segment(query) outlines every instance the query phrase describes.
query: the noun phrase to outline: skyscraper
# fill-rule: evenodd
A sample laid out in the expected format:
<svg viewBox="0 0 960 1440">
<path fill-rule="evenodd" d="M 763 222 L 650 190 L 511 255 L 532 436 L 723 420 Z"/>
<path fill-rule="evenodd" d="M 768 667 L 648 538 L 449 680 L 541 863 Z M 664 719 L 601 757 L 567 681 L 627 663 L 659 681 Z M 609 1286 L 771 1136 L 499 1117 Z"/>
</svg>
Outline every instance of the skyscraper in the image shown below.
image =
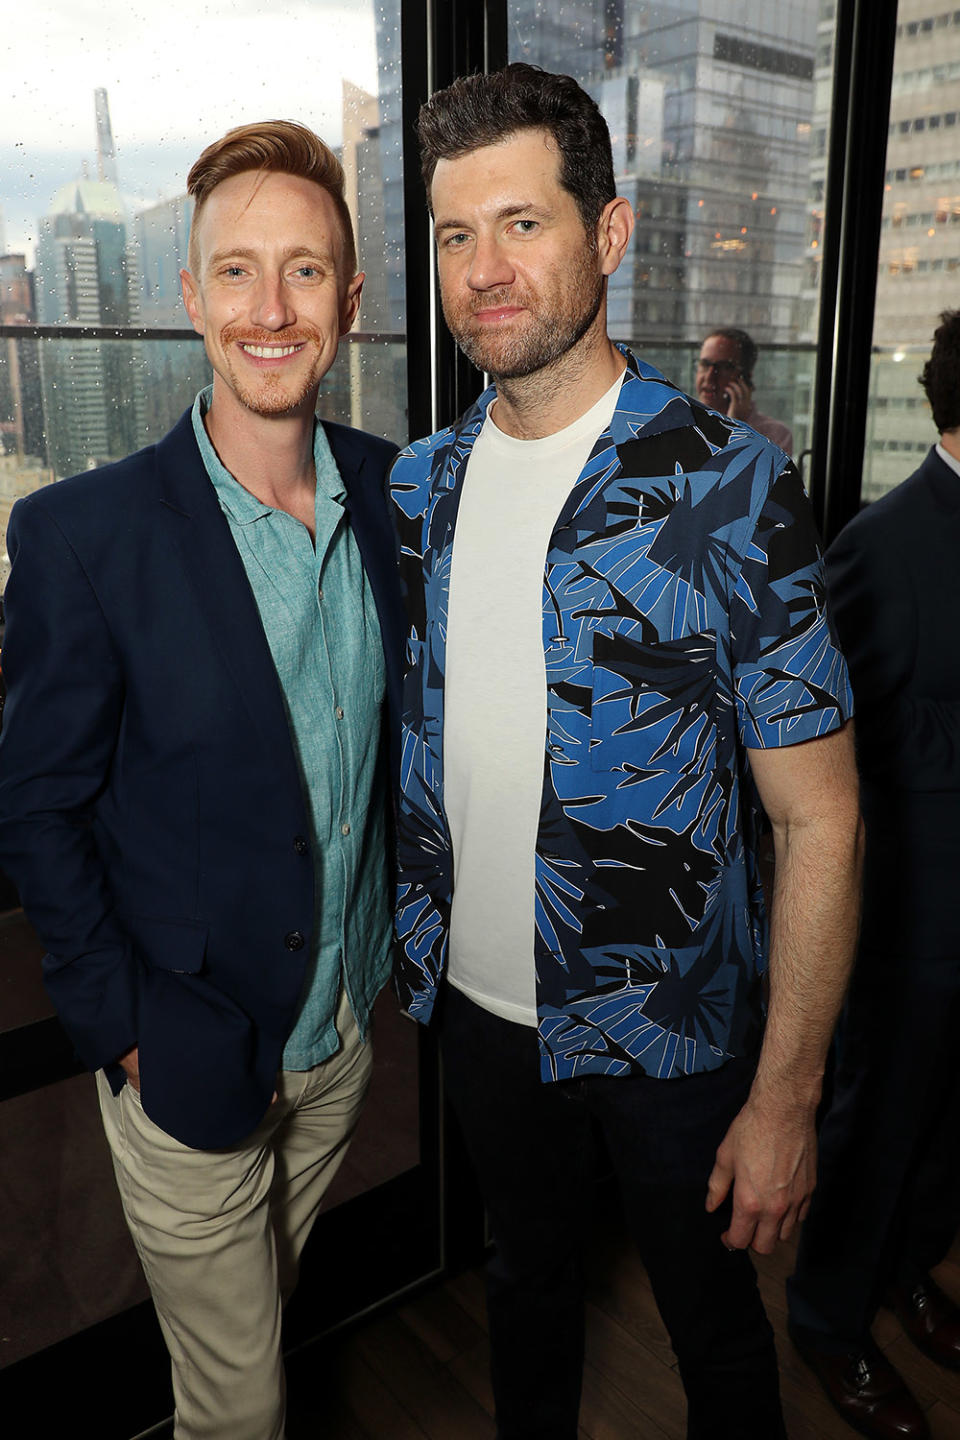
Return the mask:
<svg viewBox="0 0 960 1440">
<path fill-rule="evenodd" d="M 79 178 L 60 186 L 39 226 L 36 279 L 37 316 L 40 323 L 85 326 L 127 326 L 138 319 L 137 289 L 128 250 L 125 206 L 115 180 Z M 137 447 L 142 426 L 143 392 L 129 342 L 65 339 L 46 342 L 40 352 L 49 462 L 60 476 L 120 456 Z M 105 176 L 116 173 L 105 91 L 97 93 L 98 171 Z"/>
<path fill-rule="evenodd" d="M 182 304 L 179 274 L 188 264 L 188 247 L 194 200 L 187 195 L 180 195 L 141 209 L 133 216 L 132 233 L 141 323 L 148 326 L 187 327 L 189 323 Z M 171 428 L 185 408 L 191 404 L 197 391 L 210 382 L 210 370 L 203 344 L 198 340 L 153 340 L 139 347 L 142 353 L 142 371 L 144 402 L 142 431 L 137 443 L 158 439 Z"/>
<path fill-rule="evenodd" d="M 960 9 L 934 0 L 902 0 L 898 8 L 897 41 L 887 144 L 884 204 L 876 296 L 870 406 L 865 457 L 863 498 L 875 498 L 913 472 L 936 437 L 930 410 L 918 379 L 942 310 L 960 305 Z"/>
<path fill-rule="evenodd" d="M 618 189 L 634 203 L 638 224 L 632 248 L 610 287 L 611 328 L 616 334 L 655 346 L 658 340 L 699 341 L 712 325 L 739 325 L 761 343 L 780 344 L 796 339 L 804 250 L 806 182 L 810 142 L 818 0 L 681 0 L 653 5 L 637 0 L 575 0 L 559 9 L 540 0 L 511 0 L 511 57 L 576 75 L 597 101 L 611 128 Z"/>
</svg>

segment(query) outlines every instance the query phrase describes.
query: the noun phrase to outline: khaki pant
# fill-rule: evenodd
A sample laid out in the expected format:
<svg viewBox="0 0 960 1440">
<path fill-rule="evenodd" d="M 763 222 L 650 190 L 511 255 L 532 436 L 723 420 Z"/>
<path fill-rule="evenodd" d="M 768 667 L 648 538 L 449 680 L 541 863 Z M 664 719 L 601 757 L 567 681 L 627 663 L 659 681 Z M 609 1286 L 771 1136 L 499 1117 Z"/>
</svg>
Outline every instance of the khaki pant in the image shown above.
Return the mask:
<svg viewBox="0 0 960 1440">
<path fill-rule="evenodd" d="M 214 1151 L 193 1150 L 166 1134 L 145 1115 L 138 1093 L 127 1083 L 115 1098 L 102 1072 L 97 1077 L 101 1109 L 126 1218 L 150 1288 L 171 1358 L 176 1411 L 175 1440 L 283 1440 L 285 1391 L 280 1344 L 281 1307 L 295 1286 L 300 1254 L 325 1192 L 342 1161 L 368 1086 L 372 1063 L 371 1045 L 361 1041 L 343 991 L 335 1022 L 342 1046 L 332 1058 L 306 1072 L 281 1072 L 277 1082 L 278 1098 L 256 1130 L 238 1147 Z"/>
</svg>

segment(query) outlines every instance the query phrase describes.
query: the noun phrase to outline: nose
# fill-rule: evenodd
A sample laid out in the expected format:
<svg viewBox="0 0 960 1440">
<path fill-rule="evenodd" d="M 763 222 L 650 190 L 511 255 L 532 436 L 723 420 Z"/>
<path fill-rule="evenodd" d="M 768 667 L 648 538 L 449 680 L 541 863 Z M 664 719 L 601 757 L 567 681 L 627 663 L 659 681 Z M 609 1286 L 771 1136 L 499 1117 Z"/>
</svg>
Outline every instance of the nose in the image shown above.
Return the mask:
<svg viewBox="0 0 960 1440">
<path fill-rule="evenodd" d="M 468 286 L 474 290 L 480 291 L 497 288 L 511 284 L 514 278 L 514 270 L 509 258 L 494 236 L 478 236 L 476 242 L 466 278 Z"/>
<path fill-rule="evenodd" d="M 290 301 L 289 290 L 282 276 L 262 275 L 257 286 L 251 317 L 252 322 L 262 329 L 274 331 L 280 330 L 296 323 L 296 312 Z"/>
</svg>

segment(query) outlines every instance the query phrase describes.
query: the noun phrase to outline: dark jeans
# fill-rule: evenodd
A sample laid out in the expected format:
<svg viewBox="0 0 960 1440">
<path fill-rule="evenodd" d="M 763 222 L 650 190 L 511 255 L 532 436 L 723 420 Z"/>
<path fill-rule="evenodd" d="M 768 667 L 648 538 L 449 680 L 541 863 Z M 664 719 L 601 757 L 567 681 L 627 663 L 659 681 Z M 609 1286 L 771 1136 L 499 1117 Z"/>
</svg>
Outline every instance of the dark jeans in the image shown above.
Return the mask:
<svg viewBox="0 0 960 1440">
<path fill-rule="evenodd" d="M 784 1435 L 775 1349 L 748 1255 L 726 1250 L 719 1237 L 729 1221 L 729 1206 L 712 1216 L 705 1211 L 706 1185 L 717 1147 L 751 1087 L 754 1061 L 732 1061 L 713 1073 L 664 1082 L 644 1076 L 592 1077 L 561 1083 L 541 1082 L 536 1031 L 489 1014 L 448 985 L 441 1000 L 440 1034 L 446 1086 L 479 1176 L 496 1248 L 486 1279 L 498 1440 L 576 1440 L 583 1360 L 584 1311 L 582 1245 L 607 1222 L 591 1203 L 594 1122 L 598 1122 L 619 1178 L 625 1211 L 673 1345 L 688 1400 L 688 1440 L 776 1440 Z"/>
<path fill-rule="evenodd" d="M 957 1135 L 960 1083 L 956 1036 L 960 1010 L 960 958 L 927 959 L 862 949 L 837 1037 L 833 1099 L 821 1128 L 818 1184 L 799 1247 L 797 1271 L 788 1284 L 791 1323 L 817 1332 L 823 1345 L 844 1350 L 863 1346 L 886 1286 L 892 1281 L 908 1286 L 946 1256 L 960 1224 L 960 1146 Z"/>
</svg>

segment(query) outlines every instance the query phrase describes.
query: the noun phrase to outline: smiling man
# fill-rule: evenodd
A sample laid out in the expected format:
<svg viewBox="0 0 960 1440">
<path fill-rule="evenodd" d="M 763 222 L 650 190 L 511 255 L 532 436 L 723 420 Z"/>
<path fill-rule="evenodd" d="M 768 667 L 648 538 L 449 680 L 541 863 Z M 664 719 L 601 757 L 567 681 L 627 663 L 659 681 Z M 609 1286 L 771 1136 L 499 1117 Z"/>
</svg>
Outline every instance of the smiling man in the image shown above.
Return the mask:
<svg viewBox="0 0 960 1440">
<path fill-rule="evenodd" d="M 280 1309 L 295 1284 L 300 1251 L 354 1129 L 370 1076 L 369 1010 L 389 971 L 384 705 L 399 683 L 398 607 L 392 534 L 381 490 L 394 445 L 314 418 L 319 386 L 356 315 L 362 286 L 339 162 L 313 132 L 287 121 L 236 128 L 202 154 L 187 181 L 196 204 L 182 294 L 214 368 L 214 381 L 166 438 L 122 462 L 54 485 L 17 504 L 10 521 L 4 668 L 8 697 L 0 749 L 0 853 L 47 948 L 45 982 L 79 1054 L 96 1076 L 122 1202 L 172 1356 L 178 1440 L 278 1440 L 284 1429 Z"/>
<path fill-rule="evenodd" d="M 576 1440 L 583 1354 L 582 1245 L 609 1220 L 590 1199 L 592 1124 L 600 1125 L 687 1391 L 689 1440 L 774 1440 L 783 1433 L 774 1347 L 746 1249 L 768 1252 L 804 1216 L 815 1176 L 814 1118 L 827 1045 L 846 978 L 856 926 L 858 815 L 847 674 L 825 617 L 820 554 L 796 469 L 769 441 L 687 396 L 606 335 L 606 285 L 625 255 L 635 217 L 615 189 L 609 135 L 596 105 L 572 79 L 522 64 L 460 80 L 432 97 L 419 117 L 424 177 L 433 214 L 444 317 L 463 352 L 495 382 L 455 425 L 405 450 L 391 472 L 409 620 L 404 698 L 399 907 L 400 989 L 413 1017 L 438 1024 L 446 1084 L 478 1172 L 496 1244 L 487 1287 L 498 1440 Z M 777 864 L 765 1031 L 762 980 L 769 954 L 757 856 L 758 794 L 774 827 Z"/>
</svg>

